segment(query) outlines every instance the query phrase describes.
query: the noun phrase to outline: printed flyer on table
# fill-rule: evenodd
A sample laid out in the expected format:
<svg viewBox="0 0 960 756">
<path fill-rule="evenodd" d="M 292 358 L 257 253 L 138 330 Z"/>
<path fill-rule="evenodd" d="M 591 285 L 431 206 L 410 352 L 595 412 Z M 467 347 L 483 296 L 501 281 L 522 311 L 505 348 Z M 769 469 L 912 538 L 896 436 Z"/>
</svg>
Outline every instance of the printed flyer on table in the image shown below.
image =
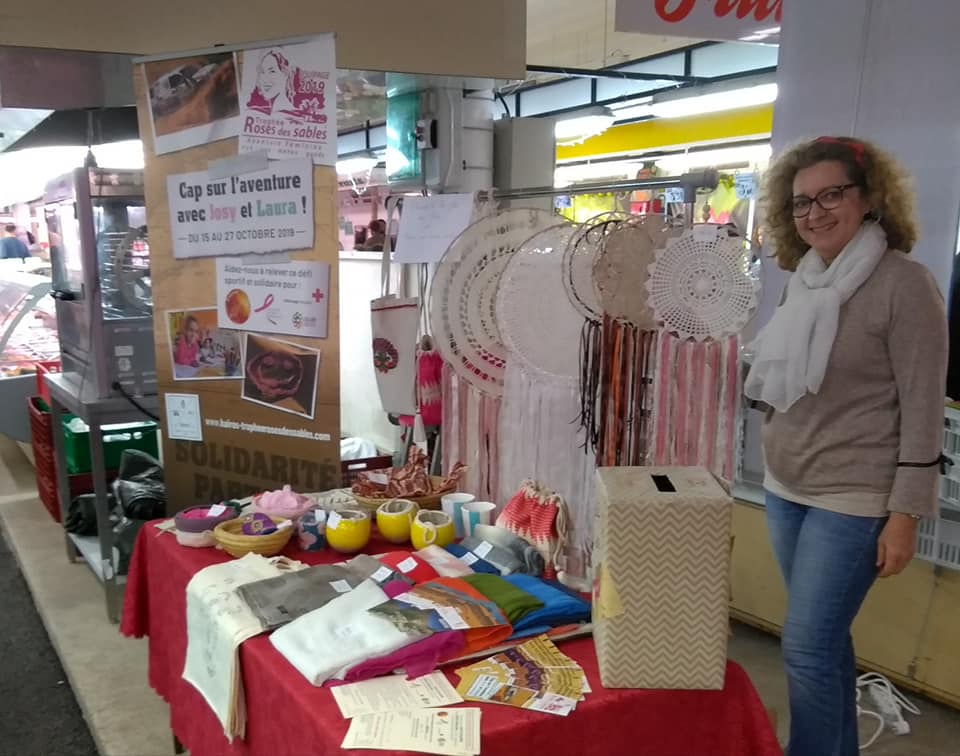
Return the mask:
<svg viewBox="0 0 960 756">
<path fill-rule="evenodd" d="M 312 164 L 307 158 L 273 162 L 267 169 L 250 173 L 214 178 L 206 171 L 170 175 L 166 180 L 174 257 L 180 259 L 249 253 L 265 253 L 312 248 L 314 241 L 314 202 Z"/>
</svg>

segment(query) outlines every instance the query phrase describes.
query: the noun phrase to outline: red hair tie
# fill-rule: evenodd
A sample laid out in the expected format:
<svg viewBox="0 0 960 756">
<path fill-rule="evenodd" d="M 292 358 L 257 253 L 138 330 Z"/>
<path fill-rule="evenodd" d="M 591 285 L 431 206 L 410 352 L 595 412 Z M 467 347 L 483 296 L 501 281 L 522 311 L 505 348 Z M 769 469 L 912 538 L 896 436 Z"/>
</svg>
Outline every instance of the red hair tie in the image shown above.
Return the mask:
<svg viewBox="0 0 960 756">
<path fill-rule="evenodd" d="M 827 136 L 823 136 L 816 139 L 815 142 L 823 144 L 832 144 L 844 146 L 850 150 L 853 154 L 854 160 L 861 168 L 865 168 L 865 149 L 863 144 L 857 140 L 846 138 L 839 138 Z"/>
</svg>

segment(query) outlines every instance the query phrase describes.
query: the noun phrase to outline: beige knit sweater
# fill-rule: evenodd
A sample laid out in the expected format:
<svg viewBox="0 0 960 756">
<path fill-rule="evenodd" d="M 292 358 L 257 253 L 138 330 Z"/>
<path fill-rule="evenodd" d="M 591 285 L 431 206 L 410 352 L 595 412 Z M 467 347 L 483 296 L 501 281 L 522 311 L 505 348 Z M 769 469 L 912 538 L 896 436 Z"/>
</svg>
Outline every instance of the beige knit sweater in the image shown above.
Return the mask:
<svg viewBox="0 0 960 756">
<path fill-rule="evenodd" d="M 804 396 L 785 412 L 768 411 L 763 430 L 767 490 L 789 500 L 847 514 L 878 517 L 893 511 L 929 516 L 937 511 L 939 466 L 905 466 L 901 463 L 928 465 L 938 459 L 942 450 L 943 414 L 948 346 L 947 326 L 944 302 L 931 273 L 921 264 L 900 252 L 888 251 L 870 277 L 841 308 L 838 329 L 820 392 Z"/>
</svg>

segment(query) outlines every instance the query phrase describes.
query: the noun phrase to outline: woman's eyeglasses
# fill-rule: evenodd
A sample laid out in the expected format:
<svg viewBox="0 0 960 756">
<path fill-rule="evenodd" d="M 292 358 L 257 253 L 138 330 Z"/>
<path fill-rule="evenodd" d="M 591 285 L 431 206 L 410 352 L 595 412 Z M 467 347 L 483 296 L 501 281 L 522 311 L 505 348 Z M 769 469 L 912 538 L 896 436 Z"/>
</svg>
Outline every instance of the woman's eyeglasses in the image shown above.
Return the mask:
<svg viewBox="0 0 960 756">
<path fill-rule="evenodd" d="M 811 212 L 814 202 L 824 210 L 830 210 L 838 208 L 843 200 L 845 191 L 859 184 L 846 184 L 826 188 L 822 190 L 813 198 L 803 195 L 793 196 L 791 204 L 793 218 L 804 218 Z"/>
</svg>

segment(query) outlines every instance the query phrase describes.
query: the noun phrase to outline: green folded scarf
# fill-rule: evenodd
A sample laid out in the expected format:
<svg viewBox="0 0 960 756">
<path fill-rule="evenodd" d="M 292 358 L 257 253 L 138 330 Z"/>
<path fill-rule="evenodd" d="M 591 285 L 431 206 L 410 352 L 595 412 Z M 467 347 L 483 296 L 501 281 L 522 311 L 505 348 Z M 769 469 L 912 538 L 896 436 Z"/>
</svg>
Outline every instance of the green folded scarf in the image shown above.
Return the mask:
<svg viewBox="0 0 960 756">
<path fill-rule="evenodd" d="M 498 606 L 512 625 L 530 613 L 541 609 L 545 606 L 541 601 L 525 591 L 511 584 L 498 575 L 477 573 L 461 579 Z"/>
</svg>

